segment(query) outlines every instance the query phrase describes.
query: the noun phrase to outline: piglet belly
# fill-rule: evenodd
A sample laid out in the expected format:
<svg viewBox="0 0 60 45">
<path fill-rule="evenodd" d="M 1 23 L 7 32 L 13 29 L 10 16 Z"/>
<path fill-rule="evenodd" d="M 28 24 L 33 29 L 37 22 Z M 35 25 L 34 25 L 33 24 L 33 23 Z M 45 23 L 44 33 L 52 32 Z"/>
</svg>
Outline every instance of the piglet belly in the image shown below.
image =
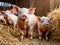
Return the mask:
<svg viewBox="0 0 60 45">
<path fill-rule="evenodd" d="M 43 32 L 43 33 L 48 31 L 48 29 L 44 28 L 40 28 L 40 31 Z"/>
<path fill-rule="evenodd" d="M 18 23 L 19 29 L 20 27 L 23 31 L 24 27 L 25 22 L 21 20 L 19 20 Z"/>
</svg>

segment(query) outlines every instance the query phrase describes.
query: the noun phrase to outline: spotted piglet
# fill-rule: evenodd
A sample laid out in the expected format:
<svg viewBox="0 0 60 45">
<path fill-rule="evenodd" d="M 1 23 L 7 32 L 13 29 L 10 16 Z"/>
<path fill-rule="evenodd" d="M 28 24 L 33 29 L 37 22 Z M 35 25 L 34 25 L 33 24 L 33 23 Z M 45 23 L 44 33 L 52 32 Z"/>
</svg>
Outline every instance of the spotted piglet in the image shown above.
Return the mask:
<svg viewBox="0 0 60 45">
<path fill-rule="evenodd" d="M 38 18 L 37 22 L 38 30 L 38 36 L 41 41 L 42 37 L 46 39 L 47 41 L 48 39 L 48 37 L 50 24 L 51 23 L 53 22 L 53 18 L 54 17 L 48 18 L 44 16 L 39 18 Z"/>
</svg>

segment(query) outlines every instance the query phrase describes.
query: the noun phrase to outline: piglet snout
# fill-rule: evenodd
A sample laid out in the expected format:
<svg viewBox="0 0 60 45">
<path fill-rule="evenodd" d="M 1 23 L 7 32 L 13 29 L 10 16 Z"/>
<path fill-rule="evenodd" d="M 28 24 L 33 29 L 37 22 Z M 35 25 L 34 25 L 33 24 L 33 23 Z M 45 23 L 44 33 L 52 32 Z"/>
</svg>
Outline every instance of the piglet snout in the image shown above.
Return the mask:
<svg viewBox="0 0 60 45">
<path fill-rule="evenodd" d="M 28 17 L 24 15 L 23 14 L 22 19 L 26 19 Z"/>
<path fill-rule="evenodd" d="M 44 24 L 45 27 L 48 27 L 50 25 L 48 24 Z"/>
</svg>

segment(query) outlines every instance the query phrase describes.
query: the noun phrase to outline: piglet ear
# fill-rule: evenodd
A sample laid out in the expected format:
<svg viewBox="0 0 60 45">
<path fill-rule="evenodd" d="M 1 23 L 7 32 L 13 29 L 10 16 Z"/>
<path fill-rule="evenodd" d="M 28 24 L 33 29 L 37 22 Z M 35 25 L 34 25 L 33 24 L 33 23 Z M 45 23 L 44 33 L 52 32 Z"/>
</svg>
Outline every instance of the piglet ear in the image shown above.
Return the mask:
<svg viewBox="0 0 60 45">
<path fill-rule="evenodd" d="M 34 14 L 36 9 L 34 6 L 34 8 L 32 7 L 29 8 L 29 13 L 32 14 Z"/>
<path fill-rule="evenodd" d="M 52 22 L 53 24 L 54 19 L 52 16 L 49 20 L 51 24 Z"/>
<path fill-rule="evenodd" d="M 14 8 L 16 12 L 18 12 L 20 8 L 18 6 L 14 5 L 13 6 L 13 10 Z"/>
</svg>

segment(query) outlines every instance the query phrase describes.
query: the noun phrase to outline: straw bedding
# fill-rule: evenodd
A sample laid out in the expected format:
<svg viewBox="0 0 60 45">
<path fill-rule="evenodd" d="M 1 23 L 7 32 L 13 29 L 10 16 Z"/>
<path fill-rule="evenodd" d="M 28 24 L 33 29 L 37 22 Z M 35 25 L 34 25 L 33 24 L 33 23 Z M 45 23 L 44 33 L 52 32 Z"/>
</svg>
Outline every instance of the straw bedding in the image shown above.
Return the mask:
<svg viewBox="0 0 60 45">
<path fill-rule="evenodd" d="M 58 8 L 53 10 L 47 14 L 47 17 L 50 17 L 48 18 L 53 17 L 53 20 L 54 18 L 52 25 L 51 23 L 51 28 L 50 29 L 52 33 L 52 39 L 54 39 L 60 41 L 60 7 Z"/>
</svg>

